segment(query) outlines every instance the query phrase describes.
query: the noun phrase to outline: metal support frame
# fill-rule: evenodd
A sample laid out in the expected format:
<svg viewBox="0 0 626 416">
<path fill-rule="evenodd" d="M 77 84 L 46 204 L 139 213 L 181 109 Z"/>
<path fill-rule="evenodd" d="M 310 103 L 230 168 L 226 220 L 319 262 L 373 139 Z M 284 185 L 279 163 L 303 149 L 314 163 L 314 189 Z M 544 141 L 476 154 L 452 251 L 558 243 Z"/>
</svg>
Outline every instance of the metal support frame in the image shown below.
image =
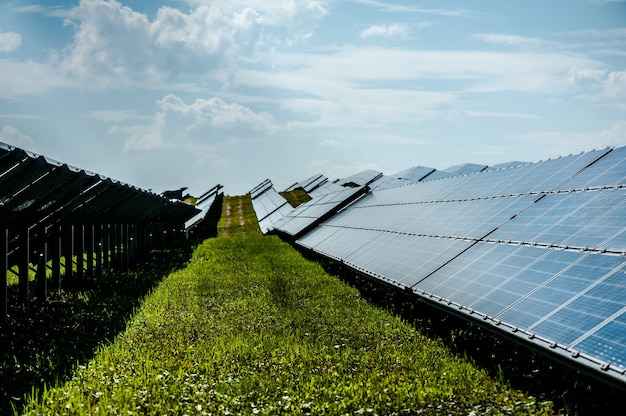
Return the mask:
<svg viewBox="0 0 626 416">
<path fill-rule="evenodd" d="M 18 268 L 18 277 L 19 281 L 18 285 L 19 289 L 19 298 L 21 303 L 28 305 L 31 299 L 31 289 L 29 273 L 30 269 L 30 230 L 28 224 L 24 224 L 20 226 L 18 239 L 19 243 L 17 264 Z"/>
<path fill-rule="evenodd" d="M 2 289 L 2 293 L 0 297 L 0 314 L 1 312 L 5 321 L 8 319 L 8 286 L 7 275 L 9 266 L 8 263 L 8 246 L 9 230 L 5 226 L 0 229 L 0 282 Z"/>
</svg>

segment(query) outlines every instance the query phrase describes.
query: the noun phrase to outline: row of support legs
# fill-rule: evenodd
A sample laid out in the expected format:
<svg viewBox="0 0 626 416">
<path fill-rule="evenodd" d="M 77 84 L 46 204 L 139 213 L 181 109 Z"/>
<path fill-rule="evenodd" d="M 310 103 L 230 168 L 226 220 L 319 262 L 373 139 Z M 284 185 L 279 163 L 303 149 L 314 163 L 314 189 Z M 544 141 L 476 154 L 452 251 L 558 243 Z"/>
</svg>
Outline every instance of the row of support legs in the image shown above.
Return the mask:
<svg viewBox="0 0 626 416">
<path fill-rule="evenodd" d="M 0 227 L 0 306 L 0 319 L 6 320 L 9 315 L 9 306 L 10 292 L 17 288 L 17 302 L 28 305 L 36 297 L 45 299 L 49 290 L 62 288 L 62 281 L 79 281 L 85 277 L 100 276 L 113 270 L 124 271 L 143 258 L 154 249 L 163 248 L 175 238 L 183 236 L 175 229 L 158 223 L 139 226 L 132 224 L 82 224 L 68 223 L 39 227 L 36 232 L 28 225 L 8 227 Z M 18 283 L 16 287 L 9 285 L 8 274 L 17 275 Z"/>
</svg>

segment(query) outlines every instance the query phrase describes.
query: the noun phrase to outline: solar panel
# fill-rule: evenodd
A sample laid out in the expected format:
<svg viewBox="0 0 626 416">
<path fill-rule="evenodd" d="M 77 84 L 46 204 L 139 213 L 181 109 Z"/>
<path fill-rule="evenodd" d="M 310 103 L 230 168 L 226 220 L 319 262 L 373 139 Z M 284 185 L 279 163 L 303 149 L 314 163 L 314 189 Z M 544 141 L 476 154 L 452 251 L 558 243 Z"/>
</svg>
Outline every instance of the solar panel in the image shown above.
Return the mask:
<svg viewBox="0 0 626 416">
<path fill-rule="evenodd" d="M 404 179 L 410 182 L 417 182 L 424 179 L 429 175 L 435 171 L 435 169 L 427 167 L 420 166 L 416 166 L 403 171 L 397 173 L 391 176 L 401 179 Z"/>
<path fill-rule="evenodd" d="M 562 184 L 558 189 L 581 189 L 593 187 L 612 186 L 617 186 L 626 184 L 626 147 L 614 149 L 606 149 L 604 156 L 571 179 Z"/>
<path fill-rule="evenodd" d="M 626 148 L 600 150 L 534 163 L 513 163 L 431 181 L 432 173 L 415 183 L 387 188 L 373 188 L 366 195 L 329 217 L 323 218 L 314 205 L 295 210 L 282 220 L 297 238 L 296 244 L 342 263 L 360 273 L 408 290 L 434 304 L 532 343 L 548 353 L 566 357 L 572 364 L 620 385 L 626 385 L 626 176 Z"/>
<path fill-rule="evenodd" d="M 283 218 L 287 213 L 291 212 L 293 208 L 286 199 L 279 194 L 273 187 L 272 183 L 268 178 L 250 191 L 253 208 L 257 217 L 261 231 L 264 235 L 271 230 L 276 222 Z"/>
<path fill-rule="evenodd" d="M 18 265 L 18 279 L 17 292 L 21 302 L 28 303 L 36 296 L 46 297 L 50 279 L 59 289 L 63 279 L 81 278 L 86 274 L 97 276 L 112 268 L 125 268 L 153 249 L 180 238 L 184 223 L 200 211 L 193 206 L 99 175 L 79 169 L 0 142 L 0 225 L 5 238 L 1 255 L 3 259 L 1 274 Z M 0 296 L 0 312 L 6 320 L 8 312 L 7 284 L 5 280 L 4 295 Z M 76 267 L 65 267 L 61 277 L 61 257 L 74 260 Z M 50 268 L 52 279 L 47 275 Z"/>
<path fill-rule="evenodd" d="M 364 186 L 360 186 L 352 188 L 348 187 L 341 191 L 324 195 L 319 198 L 313 199 L 299 206 L 285 216 L 274 224 L 274 229 L 293 238 L 297 238 L 304 233 L 341 209 L 369 190 Z"/>
<path fill-rule="evenodd" d="M 484 170 L 488 167 L 485 165 L 467 163 L 464 164 L 453 166 L 443 170 L 446 172 L 451 173 L 454 175 L 462 175 L 479 172 Z"/>
<path fill-rule="evenodd" d="M 350 186 L 355 187 L 360 186 L 364 186 L 377 179 L 381 177 L 382 173 L 378 171 L 372 170 L 367 170 L 343 179 L 337 182 L 342 186 Z"/>
<path fill-rule="evenodd" d="M 189 220 L 185 222 L 185 230 L 188 231 L 192 228 L 198 226 L 206 217 L 219 195 L 219 192 L 222 187 L 218 185 L 209 190 L 199 197 L 196 203 L 195 207 L 201 211 Z"/>
</svg>

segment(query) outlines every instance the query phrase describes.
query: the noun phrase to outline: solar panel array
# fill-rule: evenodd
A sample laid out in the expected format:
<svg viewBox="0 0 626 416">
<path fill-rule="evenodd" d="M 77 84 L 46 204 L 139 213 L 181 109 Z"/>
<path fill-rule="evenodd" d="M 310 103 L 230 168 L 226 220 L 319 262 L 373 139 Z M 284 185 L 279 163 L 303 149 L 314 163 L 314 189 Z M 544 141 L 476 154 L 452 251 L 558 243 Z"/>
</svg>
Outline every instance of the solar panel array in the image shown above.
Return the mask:
<svg viewBox="0 0 626 416">
<path fill-rule="evenodd" d="M 290 203 L 275 190 L 271 181 L 267 179 L 258 185 L 249 192 L 252 202 L 259 224 L 260 229 L 264 234 L 273 228 L 273 223 L 294 210 Z"/>
<path fill-rule="evenodd" d="M 317 204 L 295 210 L 276 224 L 276 230 L 289 238 L 297 237 L 296 244 L 328 258 L 337 260 L 362 274 L 410 292 L 422 299 L 448 311 L 505 333 L 523 344 L 532 346 L 623 387 L 626 377 L 626 148 L 600 150 L 536 163 L 513 163 L 494 168 L 481 166 L 472 173 L 430 180 L 431 174 L 412 184 L 389 188 L 372 190 L 325 221 L 317 221 L 311 228 L 313 215 L 306 213 Z"/>
<path fill-rule="evenodd" d="M 195 207 L 109 178 L 64 164 L 5 144 L 0 142 L 0 273 L 3 292 L 0 296 L 0 313 L 7 319 L 9 291 L 16 291 L 21 302 L 28 303 L 36 294 L 45 295 L 49 284 L 61 286 L 61 262 L 65 261 L 63 279 L 79 278 L 89 274 L 99 274 L 112 268 L 125 268 L 151 249 L 184 235 L 184 223 L 199 212 Z M 9 287 L 7 273 L 18 275 L 19 285 Z M 52 276 L 51 280 L 46 277 L 50 269 Z M 29 272 L 35 272 L 34 280 Z"/>
<path fill-rule="evenodd" d="M 196 202 L 195 207 L 201 211 L 195 215 L 195 216 L 185 222 L 185 231 L 188 233 L 192 231 L 200 225 L 206 218 L 210 210 L 214 205 L 217 199 L 220 195 L 221 185 L 217 185 L 212 188 L 203 194 L 198 198 Z"/>
</svg>

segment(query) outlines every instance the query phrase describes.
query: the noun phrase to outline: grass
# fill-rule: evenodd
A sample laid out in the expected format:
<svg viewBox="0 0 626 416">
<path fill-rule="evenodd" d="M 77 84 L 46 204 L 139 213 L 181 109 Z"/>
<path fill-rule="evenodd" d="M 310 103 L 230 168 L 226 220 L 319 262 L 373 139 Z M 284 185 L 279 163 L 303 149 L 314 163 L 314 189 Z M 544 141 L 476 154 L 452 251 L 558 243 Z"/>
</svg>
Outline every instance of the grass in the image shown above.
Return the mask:
<svg viewBox="0 0 626 416">
<path fill-rule="evenodd" d="M 367 302 L 356 289 L 327 274 L 320 265 L 306 260 L 290 246 L 274 236 L 265 238 L 248 221 L 255 221 L 249 198 L 233 197 L 224 200 L 224 215 L 220 223 L 219 238 L 206 240 L 196 248 L 187 266 L 173 272 L 159 283 L 115 339 L 99 348 L 93 358 L 76 367 L 69 380 L 61 379 L 33 392 L 22 411 L 27 414 L 414 414 L 551 414 L 553 410 L 550 402 L 541 402 L 509 387 L 463 357 L 452 352 L 441 340 L 428 338 L 401 318 Z"/>
<path fill-rule="evenodd" d="M 47 299 L 39 299 L 27 306 L 21 305 L 16 299 L 10 298 L 11 316 L 7 322 L 0 322 L 0 415 L 12 414 L 12 406 L 19 410 L 24 403 L 24 396 L 29 393 L 42 390 L 45 385 L 50 386 L 70 380 L 76 366 L 91 359 L 99 347 L 109 342 L 125 329 L 127 322 L 137 309 L 142 299 L 166 276 L 189 258 L 189 250 L 182 248 L 154 253 L 150 262 L 137 270 L 120 273 L 112 273 L 97 277 L 89 277 L 69 283 L 65 282 L 63 291 L 52 291 Z M 9 290 L 10 297 L 16 294 Z"/>
<path fill-rule="evenodd" d="M 292 206 L 292 207 L 296 207 L 302 204 L 311 200 L 311 198 L 306 191 L 302 188 L 298 188 L 288 192 L 280 192 L 280 195 L 284 197 Z"/>
</svg>

